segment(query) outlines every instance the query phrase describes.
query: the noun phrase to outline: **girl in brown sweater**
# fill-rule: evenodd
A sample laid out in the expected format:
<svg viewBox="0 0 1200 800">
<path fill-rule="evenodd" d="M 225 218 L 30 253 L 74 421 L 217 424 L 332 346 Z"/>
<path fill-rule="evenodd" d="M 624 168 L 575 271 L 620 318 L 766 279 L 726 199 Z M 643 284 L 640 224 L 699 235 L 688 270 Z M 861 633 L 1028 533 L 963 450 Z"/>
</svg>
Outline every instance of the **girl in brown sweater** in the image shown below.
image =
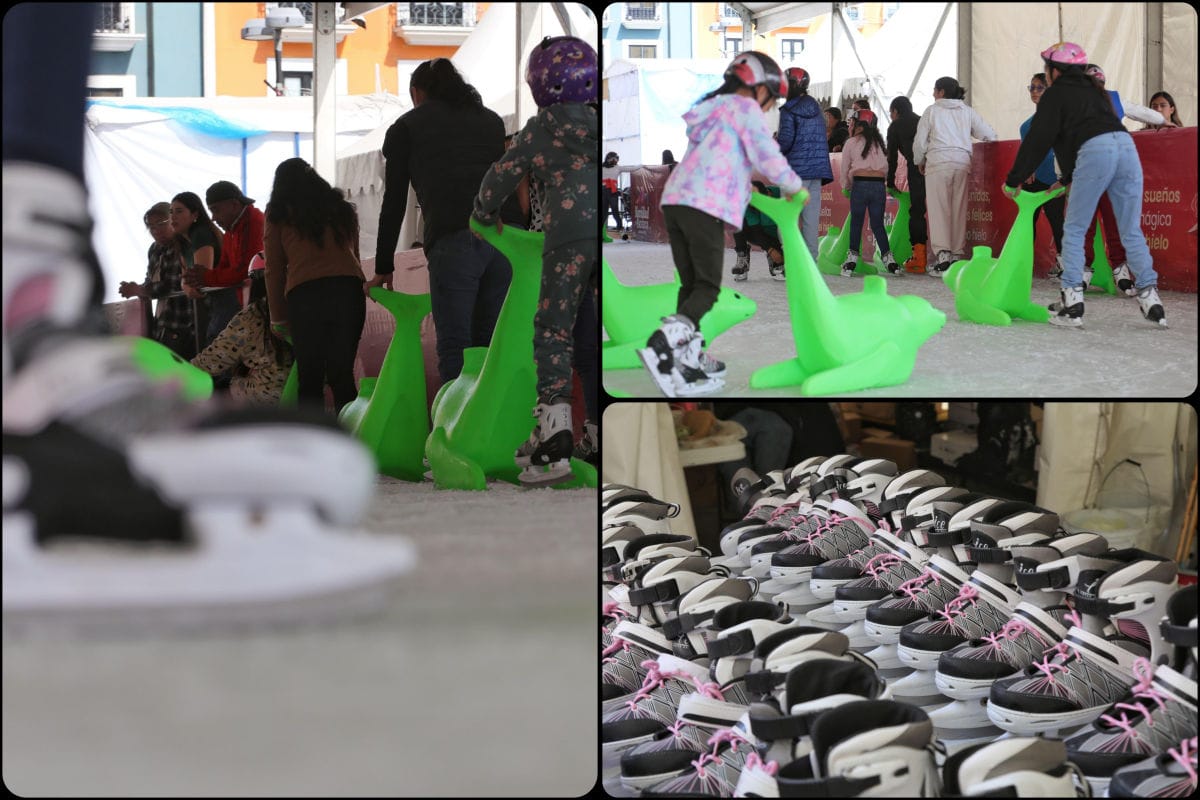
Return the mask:
<svg viewBox="0 0 1200 800">
<path fill-rule="evenodd" d="M 266 213 L 264 240 L 268 293 L 273 333 L 292 342 L 298 374 L 299 402 L 324 406 L 324 386 L 331 386 L 336 412 L 357 397 L 353 367 L 365 319 L 364 277 L 358 255 L 358 225 L 355 207 L 299 157 L 283 161 L 277 169 Z"/>
</svg>

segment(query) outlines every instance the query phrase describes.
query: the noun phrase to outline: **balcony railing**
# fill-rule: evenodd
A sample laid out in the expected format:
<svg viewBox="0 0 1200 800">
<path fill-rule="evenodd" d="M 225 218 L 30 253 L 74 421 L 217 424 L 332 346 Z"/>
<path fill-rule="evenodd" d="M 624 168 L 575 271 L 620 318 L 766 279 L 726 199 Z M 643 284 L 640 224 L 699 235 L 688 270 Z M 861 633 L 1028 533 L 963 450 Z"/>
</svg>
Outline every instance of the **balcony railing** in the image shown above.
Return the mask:
<svg viewBox="0 0 1200 800">
<path fill-rule="evenodd" d="M 301 12 L 305 20 L 306 24 L 313 25 L 314 15 L 314 3 L 308 2 L 280 2 L 275 4 L 279 7 L 290 7 L 295 8 Z"/>
<path fill-rule="evenodd" d="M 124 3 L 115 2 L 99 3 L 100 8 L 96 27 L 96 31 L 106 33 L 129 33 L 131 29 L 131 22 L 129 16 L 129 7 Z"/>
<path fill-rule="evenodd" d="M 658 4 L 648 6 L 635 6 L 627 4 L 625 8 L 625 19 L 632 21 L 653 21 L 659 19 L 658 10 Z"/>
<path fill-rule="evenodd" d="M 473 9 L 466 8 L 475 4 L 453 3 L 399 3 L 397 7 L 398 21 L 400 25 L 429 26 L 472 27 L 475 23 Z"/>
</svg>

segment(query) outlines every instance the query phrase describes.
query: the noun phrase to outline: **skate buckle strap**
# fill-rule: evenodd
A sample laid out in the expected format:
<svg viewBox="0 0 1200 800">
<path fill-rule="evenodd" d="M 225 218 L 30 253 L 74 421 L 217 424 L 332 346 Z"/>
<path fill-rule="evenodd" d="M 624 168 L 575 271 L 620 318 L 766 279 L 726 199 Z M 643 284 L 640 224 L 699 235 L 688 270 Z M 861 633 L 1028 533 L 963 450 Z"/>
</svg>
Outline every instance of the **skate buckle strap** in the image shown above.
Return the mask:
<svg viewBox="0 0 1200 800">
<path fill-rule="evenodd" d="M 1184 624 L 1173 624 L 1166 618 L 1160 623 L 1160 632 L 1165 641 L 1173 645 L 1185 647 L 1197 647 L 1197 628 Z"/>
<path fill-rule="evenodd" d="M 1021 590 L 1030 591 L 1065 588 L 1070 582 L 1070 569 L 1065 565 L 1043 570 L 1039 570 L 1036 562 L 1022 558 L 1014 558 L 1014 573 L 1017 585 Z"/>
<path fill-rule="evenodd" d="M 715 610 L 706 612 L 681 614 L 674 618 L 666 620 L 662 626 L 662 632 L 669 639 L 676 639 L 694 630 L 701 624 L 711 619 L 715 615 Z"/>
<path fill-rule="evenodd" d="M 810 724 L 819 712 L 791 716 L 768 718 L 758 718 L 751 716 L 750 721 L 751 730 L 755 737 L 761 741 L 781 741 L 794 740 L 810 734 Z"/>
<path fill-rule="evenodd" d="M 1130 690 L 1133 700 L 1143 699 L 1157 704 L 1159 709 L 1165 709 L 1167 696 L 1153 687 L 1154 666 L 1148 659 L 1138 657 L 1133 664 L 1133 675 L 1138 681 Z M 1134 738 L 1141 738 L 1133 728 L 1137 721 L 1131 722 L 1127 714 L 1122 711 L 1119 718 L 1109 714 L 1101 715 L 1100 720 L 1114 727 L 1125 731 L 1125 735 Z M 1118 702 L 1113 707 L 1113 711 L 1124 709 L 1142 714 L 1148 726 L 1154 726 L 1148 703 L 1135 703 Z"/>
<path fill-rule="evenodd" d="M 747 673 L 742 677 L 748 692 L 755 695 L 769 695 L 780 685 L 784 682 L 786 676 L 769 670 L 762 670 Z"/>
<path fill-rule="evenodd" d="M 966 549 L 971 560 L 977 563 L 1005 563 L 1011 560 L 1012 556 L 1011 551 L 998 547 L 993 544 L 986 544 L 977 538 L 966 544 Z"/>
<path fill-rule="evenodd" d="M 826 477 L 814 483 L 810 484 L 809 491 L 811 497 L 815 498 L 828 491 L 841 491 L 846 482 L 845 478 L 841 476 L 826 476 Z"/>
<path fill-rule="evenodd" d="M 1136 608 L 1136 602 L 1117 603 L 1086 595 L 1075 594 L 1075 608 L 1082 613 L 1108 617 Z"/>
<path fill-rule="evenodd" d="M 752 630 L 742 630 L 717 638 L 709 640 L 707 649 L 709 657 L 713 661 L 726 656 L 743 654 L 752 651 L 756 645 Z"/>
<path fill-rule="evenodd" d="M 668 602 L 678 597 L 680 593 L 677 582 L 673 579 L 668 579 L 647 587 L 629 590 L 629 602 L 634 605 L 643 606 L 661 602 Z"/>
</svg>

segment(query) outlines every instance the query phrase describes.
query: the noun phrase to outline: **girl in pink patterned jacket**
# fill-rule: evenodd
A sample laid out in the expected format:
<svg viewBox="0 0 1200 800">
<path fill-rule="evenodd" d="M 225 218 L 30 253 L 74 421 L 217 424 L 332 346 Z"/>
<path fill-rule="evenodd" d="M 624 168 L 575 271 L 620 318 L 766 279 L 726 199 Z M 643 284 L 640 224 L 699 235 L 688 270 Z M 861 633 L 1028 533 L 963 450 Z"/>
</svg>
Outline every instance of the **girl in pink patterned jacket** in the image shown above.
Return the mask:
<svg viewBox="0 0 1200 800">
<path fill-rule="evenodd" d="M 683 116 L 688 125 L 689 148 L 666 182 L 660 203 L 681 285 L 676 313 L 665 318 L 639 354 L 660 390 L 669 397 L 710 393 L 724 386 L 725 365 L 705 354 L 698 323 L 715 302 L 721 287 L 725 244 L 724 224 L 740 229 L 750 197 L 752 175 L 760 175 L 766 183 L 779 186 L 787 198 L 803 189 L 801 178 L 792 171 L 766 124 L 764 112 L 788 92 L 786 78 L 776 62 L 759 52 L 746 52 L 734 59 L 726 70 L 724 84 L 704 97 Z"/>
</svg>

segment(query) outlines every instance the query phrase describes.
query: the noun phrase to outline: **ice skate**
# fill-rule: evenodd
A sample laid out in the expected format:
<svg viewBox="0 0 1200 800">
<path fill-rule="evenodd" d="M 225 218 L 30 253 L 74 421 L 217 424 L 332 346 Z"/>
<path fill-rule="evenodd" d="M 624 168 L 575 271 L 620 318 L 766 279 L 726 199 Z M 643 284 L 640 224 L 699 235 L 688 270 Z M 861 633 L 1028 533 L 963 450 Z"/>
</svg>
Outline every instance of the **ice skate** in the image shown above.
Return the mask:
<svg viewBox="0 0 1200 800">
<path fill-rule="evenodd" d="M 596 423 L 589 420 L 585 420 L 583 433 L 574 450 L 573 457 L 591 464 L 598 466 L 600 444 L 598 427 Z"/>
<path fill-rule="evenodd" d="M 854 276 L 859 256 L 857 252 L 851 250 L 847 252 L 846 260 L 841 269 L 841 276 L 848 278 Z"/>
<path fill-rule="evenodd" d="M 1049 317 L 1049 324 L 1059 327 L 1078 328 L 1083 326 L 1084 304 L 1082 287 L 1068 287 L 1060 290 L 1061 301 L 1050 304 L 1049 311 L 1056 312 Z"/>
<path fill-rule="evenodd" d="M 1073 797 L 1089 795 L 1076 765 L 1070 761 L 1061 741 L 1031 737 L 1020 737 L 979 744 L 957 752 L 947 758 L 943 767 L 943 795 L 948 796 Z"/>
<path fill-rule="evenodd" d="M 768 270 L 770 277 L 776 280 L 782 281 L 786 280 L 784 260 L 782 252 L 776 248 L 767 249 Z"/>
<path fill-rule="evenodd" d="M 1165 328 L 1167 324 L 1162 304 L 1155 286 L 1148 286 L 1137 290 L 1136 294 L 1140 309 L 1145 319 L 1150 322 L 1155 323 Z"/>
<path fill-rule="evenodd" d="M 1056 254 L 1054 262 L 1047 274 L 1046 278 L 1051 280 L 1060 278 L 1063 271 L 1062 254 Z"/>
<path fill-rule="evenodd" d="M 529 463 L 518 476 L 521 485 L 528 488 L 550 486 L 569 480 L 572 475 L 570 461 L 574 448 L 574 440 L 570 404 L 563 402 L 539 403 L 534 410 L 537 421 L 535 428 L 538 444 L 529 457 Z"/>
<path fill-rule="evenodd" d="M 749 252 L 743 253 L 739 252 L 736 257 L 736 261 L 732 271 L 735 281 L 746 281 L 748 277 L 748 273 L 750 262 Z"/>
<path fill-rule="evenodd" d="M 701 395 L 717 391 L 725 385 L 723 380 L 711 377 L 705 373 L 701 364 L 702 340 L 694 324 L 684 316 L 673 315 L 663 318 L 663 325 L 651 335 L 645 348 L 638 351 L 640 358 L 663 394 L 668 397 Z"/>
<path fill-rule="evenodd" d="M 1127 263 L 1123 263 L 1112 270 L 1113 274 L 1113 278 L 1119 290 L 1127 296 L 1132 297 L 1136 296 L 1138 292 L 1134 285 L 1133 277 L 1130 269 Z"/>
</svg>

